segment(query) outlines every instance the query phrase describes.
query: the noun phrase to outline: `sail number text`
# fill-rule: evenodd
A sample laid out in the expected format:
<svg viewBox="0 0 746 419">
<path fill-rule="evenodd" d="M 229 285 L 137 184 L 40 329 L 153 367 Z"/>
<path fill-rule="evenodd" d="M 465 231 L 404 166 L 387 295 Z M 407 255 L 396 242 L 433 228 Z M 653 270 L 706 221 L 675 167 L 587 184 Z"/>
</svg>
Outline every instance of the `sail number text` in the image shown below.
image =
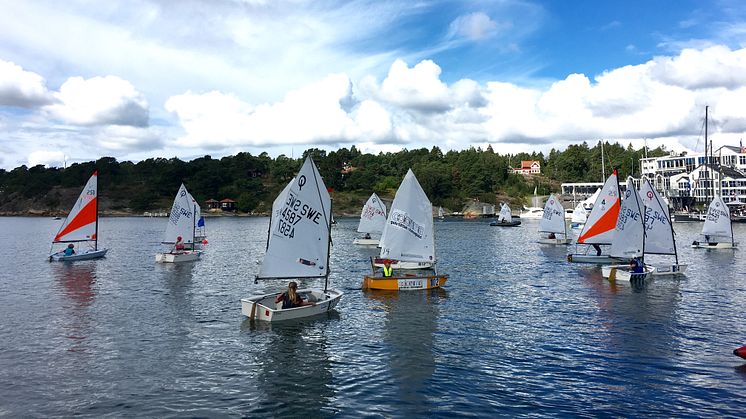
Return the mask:
<svg viewBox="0 0 746 419">
<path fill-rule="evenodd" d="M 277 224 L 277 233 L 290 238 L 294 238 L 295 229 L 294 227 L 304 218 L 309 220 L 319 226 L 323 214 L 309 205 L 302 202 L 297 195 L 290 192 L 288 196 L 283 209 L 280 214 L 280 217 Z"/>
</svg>

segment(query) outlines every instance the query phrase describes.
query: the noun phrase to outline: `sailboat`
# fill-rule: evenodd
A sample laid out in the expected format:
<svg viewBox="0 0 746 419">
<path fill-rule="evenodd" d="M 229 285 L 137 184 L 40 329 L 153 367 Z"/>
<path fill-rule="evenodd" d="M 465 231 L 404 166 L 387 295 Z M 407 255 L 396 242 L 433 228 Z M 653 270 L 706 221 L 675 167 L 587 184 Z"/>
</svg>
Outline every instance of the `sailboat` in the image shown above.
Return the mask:
<svg viewBox="0 0 746 419">
<path fill-rule="evenodd" d="M 155 261 L 159 263 L 174 263 L 189 262 L 197 260 L 201 257 L 202 251 L 194 248 L 196 235 L 196 224 L 195 217 L 197 213 L 197 204 L 187 190 L 183 182 L 178 191 L 173 203 L 162 243 L 175 246 L 170 251 L 166 252 L 160 252 L 155 255 Z M 183 245 L 184 249 L 176 249 L 180 244 Z"/>
<path fill-rule="evenodd" d="M 517 226 L 521 224 L 521 220 L 513 220 L 512 216 L 512 212 L 509 206 L 505 203 L 503 203 L 500 212 L 496 221 L 490 222 L 490 226 L 513 227 Z"/>
<path fill-rule="evenodd" d="M 693 248 L 721 249 L 730 249 L 737 248 L 738 244 L 734 239 L 730 210 L 719 195 L 716 195 L 710 204 L 708 210 L 701 235 L 705 237 L 703 241 L 695 241 L 691 244 Z"/>
<path fill-rule="evenodd" d="M 539 233 L 548 233 L 547 237 L 540 237 L 539 243 L 546 244 L 565 245 L 570 243 L 567 233 L 567 227 L 564 216 L 564 209 L 555 195 L 551 194 L 544 207 L 544 215 L 539 224 Z"/>
<path fill-rule="evenodd" d="M 273 203 L 268 233 L 266 252 L 256 280 L 324 279 L 324 289 L 314 288 L 298 289 L 297 294 L 306 302 L 314 304 L 282 309 L 282 302 L 276 303 L 277 293 L 257 295 L 241 299 L 241 313 L 252 320 L 274 322 L 307 317 L 327 312 L 337 305 L 343 292 L 328 288 L 329 264 L 331 240 L 331 198 L 312 158 L 308 156 L 296 177 L 290 181 Z"/>
<path fill-rule="evenodd" d="M 94 259 L 102 257 L 107 253 L 108 249 L 98 249 L 98 194 L 97 187 L 98 171 L 94 171 L 68 215 L 52 241 L 52 247 L 58 243 L 66 243 L 70 244 L 83 242 L 88 243 L 90 248 L 85 250 L 78 249 L 72 254 L 66 255 L 64 249 L 49 255 L 49 261 L 73 261 Z"/>
<path fill-rule="evenodd" d="M 579 235 L 576 245 L 576 252 L 568 255 L 568 262 L 585 263 L 612 263 L 621 261 L 608 255 L 600 254 L 600 250 L 595 255 L 587 253 L 592 247 L 585 248 L 585 253 L 577 253 L 577 245 L 582 244 L 599 246 L 611 244 L 611 241 L 620 211 L 620 195 L 616 169 L 602 186 L 602 191 L 597 197 L 590 214 Z"/>
<path fill-rule="evenodd" d="M 668 206 L 647 177 L 643 177 L 639 195 L 644 206 L 645 240 L 645 254 L 672 255 L 675 257 L 675 264 L 670 264 L 662 266 L 656 265 L 653 274 L 655 276 L 672 275 L 682 275 L 688 266 L 685 264 L 679 264 L 679 260 L 676 245 L 675 236 Z"/>
<path fill-rule="evenodd" d="M 361 233 L 367 233 L 364 238 L 355 238 L 352 244 L 370 246 L 378 246 L 380 240 L 369 237 L 371 233 L 378 234 L 382 233 L 386 220 L 386 206 L 374 192 L 369 198 L 363 207 L 357 231 Z"/>
<path fill-rule="evenodd" d="M 580 201 L 574 209 L 571 216 L 571 229 L 582 229 L 583 225 L 587 222 L 587 211 L 584 206 L 582 201 L 581 203 Z"/>
<path fill-rule="evenodd" d="M 544 210 L 542 207 L 539 207 L 539 199 L 537 193 L 539 188 L 535 186 L 532 199 L 532 206 L 528 207 L 523 206 L 523 211 L 520 212 L 519 217 L 527 219 L 539 219 L 543 218 Z"/>
<path fill-rule="evenodd" d="M 434 230 L 432 205 L 410 168 L 395 195 L 380 242 L 380 257 L 372 262 L 373 274 L 364 277 L 362 288 L 374 290 L 418 290 L 443 287 L 449 276 L 437 274 L 435 253 Z M 387 277 L 377 275 L 377 267 L 387 261 L 391 263 L 394 275 Z M 407 268 L 417 269 L 412 273 L 400 274 L 401 270 Z"/>
<path fill-rule="evenodd" d="M 438 215 L 437 217 L 438 221 L 444 221 L 445 217 L 445 212 L 442 206 L 438 208 Z"/>
<path fill-rule="evenodd" d="M 602 275 L 611 281 L 620 280 L 644 281 L 656 268 L 644 264 L 646 237 L 646 229 L 641 200 L 633 181 L 632 177 L 628 177 L 626 188 L 617 221 L 611 241 L 610 256 L 625 260 L 637 259 L 642 265 L 642 272 L 632 272 L 629 266 L 620 265 L 602 266 Z"/>
</svg>

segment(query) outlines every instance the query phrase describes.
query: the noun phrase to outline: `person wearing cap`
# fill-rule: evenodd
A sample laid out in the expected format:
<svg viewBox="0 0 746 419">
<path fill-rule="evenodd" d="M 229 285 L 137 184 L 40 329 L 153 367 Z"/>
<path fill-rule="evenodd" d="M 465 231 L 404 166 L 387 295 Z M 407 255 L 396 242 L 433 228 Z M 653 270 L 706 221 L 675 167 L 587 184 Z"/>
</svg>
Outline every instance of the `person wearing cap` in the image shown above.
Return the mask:
<svg viewBox="0 0 746 419">
<path fill-rule="evenodd" d="M 180 236 L 178 236 L 174 247 L 174 250 L 178 252 L 183 252 L 185 249 L 185 247 L 182 241 L 182 237 Z"/>
<path fill-rule="evenodd" d="M 385 259 L 387 260 L 384 260 L 383 272 L 383 276 L 386 277 L 391 277 L 393 272 L 393 268 L 391 266 L 391 262 L 389 259 Z"/>
</svg>

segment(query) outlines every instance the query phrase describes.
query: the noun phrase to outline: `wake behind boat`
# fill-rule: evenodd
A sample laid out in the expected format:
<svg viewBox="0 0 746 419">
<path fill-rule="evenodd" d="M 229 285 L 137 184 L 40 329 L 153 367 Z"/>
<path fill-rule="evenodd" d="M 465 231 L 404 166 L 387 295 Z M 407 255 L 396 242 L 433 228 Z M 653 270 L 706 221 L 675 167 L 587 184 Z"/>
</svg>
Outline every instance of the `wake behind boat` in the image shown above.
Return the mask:
<svg viewBox="0 0 746 419">
<path fill-rule="evenodd" d="M 296 291 L 303 303 L 282 301 L 277 302 L 278 293 L 256 295 L 241 299 L 241 312 L 251 320 L 274 322 L 314 316 L 331 310 L 338 304 L 343 292 L 328 288 L 332 216 L 331 199 L 324 183 L 312 159 L 308 156 L 296 177 L 289 182 L 273 203 L 268 233 L 266 253 L 256 280 L 324 279 L 324 288 L 307 288 Z"/>
<path fill-rule="evenodd" d="M 98 249 L 98 192 L 97 187 L 98 171 L 95 171 L 89 179 L 70 212 L 52 241 L 52 248 L 58 243 L 67 243 L 67 248 L 50 254 L 49 261 L 76 261 L 103 258 L 109 249 Z M 89 249 L 84 250 L 74 250 L 74 243 L 88 243 Z"/>
<path fill-rule="evenodd" d="M 362 288 L 373 290 L 420 290 L 443 287 L 449 276 L 438 274 L 436 268 L 433 214 L 432 205 L 410 168 L 395 195 L 381 239 L 380 259 L 372 261 L 373 274 L 364 276 Z M 378 271 L 376 262 L 384 264 Z M 414 269 L 405 271 L 405 267 Z"/>
</svg>

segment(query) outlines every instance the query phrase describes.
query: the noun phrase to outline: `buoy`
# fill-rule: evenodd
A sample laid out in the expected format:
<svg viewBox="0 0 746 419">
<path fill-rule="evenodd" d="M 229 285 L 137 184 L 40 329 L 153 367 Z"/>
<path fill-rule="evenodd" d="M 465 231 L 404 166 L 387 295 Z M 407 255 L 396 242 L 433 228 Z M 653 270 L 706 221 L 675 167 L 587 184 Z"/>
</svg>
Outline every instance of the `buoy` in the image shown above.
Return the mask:
<svg viewBox="0 0 746 419">
<path fill-rule="evenodd" d="M 203 245 L 207 245 L 208 244 L 208 240 L 207 239 L 203 239 L 202 242 Z"/>
<path fill-rule="evenodd" d="M 742 358 L 746 359 L 746 345 L 736 349 L 733 351 L 734 355 L 738 356 Z"/>
</svg>

